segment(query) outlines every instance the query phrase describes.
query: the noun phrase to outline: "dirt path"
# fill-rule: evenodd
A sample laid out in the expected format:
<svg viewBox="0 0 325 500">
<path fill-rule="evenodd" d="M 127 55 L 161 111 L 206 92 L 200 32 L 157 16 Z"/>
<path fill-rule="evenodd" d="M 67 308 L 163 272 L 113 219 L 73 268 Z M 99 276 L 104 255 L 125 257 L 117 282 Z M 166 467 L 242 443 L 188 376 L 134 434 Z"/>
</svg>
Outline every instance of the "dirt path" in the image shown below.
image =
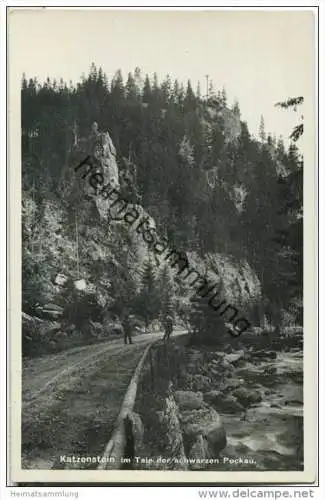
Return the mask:
<svg viewBox="0 0 325 500">
<path fill-rule="evenodd" d="M 161 338 L 162 333 L 140 334 L 134 338 L 134 344 L 125 346 L 121 339 L 108 343 L 70 350 L 63 353 L 30 360 L 25 365 L 23 369 L 22 443 L 22 467 L 44 469 L 65 467 L 60 457 L 67 455 L 97 456 L 102 453 L 109 438 L 126 390 L 135 369 L 148 343 Z"/>
<path fill-rule="evenodd" d="M 120 347 L 105 344 L 105 346 L 101 345 L 91 346 L 81 352 L 71 353 L 67 356 L 46 360 L 38 364 L 37 361 L 27 369 L 25 368 L 23 375 L 23 407 L 25 408 L 33 404 L 37 398 L 50 389 L 60 378 L 64 378 L 70 373 L 90 362 L 94 358 L 104 353 L 109 352 L 111 353 Z M 76 363 L 72 364 L 69 355 Z M 85 356 L 85 351 L 88 354 Z"/>
<path fill-rule="evenodd" d="M 98 344 L 74 348 L 57 354 L 44 356 L 25 361 L 23 365 L 22 390 L 23 407 L 27 407 L 40 396 L 51 388 L 60 377 L 65 378 L 68 374 L 90 362 L 93 358 L 104 353 L 114 352 L 124 345 L 122 339 L 119 339 Z M 162 333 L 153 333 L 155 334 L 138 335 L 135 339 L 136 343 L 147 343 L 159 337 Z"/>
</svg>

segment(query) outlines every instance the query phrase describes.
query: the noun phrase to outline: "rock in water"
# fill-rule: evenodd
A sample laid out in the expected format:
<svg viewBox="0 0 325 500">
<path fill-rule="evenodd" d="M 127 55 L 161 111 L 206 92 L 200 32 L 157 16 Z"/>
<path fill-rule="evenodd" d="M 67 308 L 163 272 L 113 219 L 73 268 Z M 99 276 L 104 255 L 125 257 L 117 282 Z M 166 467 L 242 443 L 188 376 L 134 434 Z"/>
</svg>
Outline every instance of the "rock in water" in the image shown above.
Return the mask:
<svg viewBox="0 0 325 500">
<path fill-rule="evenodd" d="M 237 413 L 239 414 L 244 411 L 243 407 L 237 400 L 234 396 L 230 395 L 225 395 L 220 391 L 210 391 L 204 395 L 204 399 L 215 407 L 219 412 L 224 413 Z"/>
<path fill-rule="evenodd" d="M 241 350 L 236 353 L 227 354 L 224 358 L 224 360 L 230 363 L 235 364 L 239 361 L 243 359 L 245 355 L 244 350 Z"/>
<path fill-rule="evenodd" d="M 233 396 L 235 396 L 241 405 L 246 408 L 247 407 L 253 404 L 255 404 L 261 402 L 262 398 L 262 396 L 260 392 L 255 390 L 248 390 L 244 388 L 239 388 L 234 391 L 233 392 Z"/>
<path fill-rule="evenodd" d="M 207 391 L 204 395 L 204 401 L 208 403 L 209 404 L 214 404 L 215 401 L 219 401 L 223 396 L 223 395 L 222 391 L 214 390 L 209 390 L 211 391 Z"/>
<path fill-rule="evenodd" d="M 203 394 L 201 392 L 183 391 L 180 390 L 175 392 L 175 399 L 178 405 L 181 410 L 192 410 L 202 408 L 202 406 L 204 406 L 203 398 Z"/>
</svg>

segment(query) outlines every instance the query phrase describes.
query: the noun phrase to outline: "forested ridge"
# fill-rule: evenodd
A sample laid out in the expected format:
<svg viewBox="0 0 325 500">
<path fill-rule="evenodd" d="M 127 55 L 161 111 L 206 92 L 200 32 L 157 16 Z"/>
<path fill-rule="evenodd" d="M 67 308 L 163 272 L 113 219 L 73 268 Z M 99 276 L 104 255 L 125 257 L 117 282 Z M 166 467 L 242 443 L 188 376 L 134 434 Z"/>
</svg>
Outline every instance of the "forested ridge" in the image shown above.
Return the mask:
<svg viewBox="0 0 325 500">
<path fill-rule="evenodd" d="M 224 275 L 232 282 L 233 294 L 255 326 L 273 325 L 278 333 L 283 325 L 302 325 L 303 220 L 302 211 L 303 161 L 296 143 L 302 130 L 297 128 L 287 149 L 282 139 L 267 134 L 262 116 L 258 140 L 251 135 L 245 122 L 241 120 L 240 103 L 228 103 L 226 89 L 215 90 L 211 83 L 208 96 L 202 96 L 199 85 L 194 91 L 190 81 L 185 86 L 167 76 L 159 83 L 156 73 L 149 77 L 138 68 L 124 80 L 119 70 L 111 80 L 93 64 L 88 75 L 75 85 L 48 79 L 41 84 L 24 76 L 22 80 L 22 230 L 23 244 L 22 271 L 23 351 L 27 356 L 95 340 L 119 333 L 119 318 L 126 307 L 140 326 L 150 324 L 170 312 L 187 324 L 211 329 L 213 336 L 218 337 L 218 320 L 210 310 L 203 323 L 198 320 L 205 311 L 205 305 L 190 302 L 188 291 L 166 266 L 161 269 L 137 246 L 124 227 L 113 227 L 100 217 L 94 203 L 85 195 L 76 178 L 73 151 L 81 139 L 90 136 L 92 123 L 97 122 L 100 130 L 109 132 L 116 150 L 122 193 L 131 202 L 140 203 L 156 222 L 160 233 L 166 236 L 172 245 L 189 255 L 195 262 L 203 261 L 224 269 Z M 248 293 L 248 299 L 242 300 L 240 282 L 250 289 L 249 276 L 257 276 L 259 290 L 257 294 Z M 86 284 L 86 291 L 75 289 L 74 282 L 82 278 Z M 283 106 L 300 105 L 301 101 L 288 101 Z M 230 285 L 224 279 L 225 294 Z"/>
</svg>

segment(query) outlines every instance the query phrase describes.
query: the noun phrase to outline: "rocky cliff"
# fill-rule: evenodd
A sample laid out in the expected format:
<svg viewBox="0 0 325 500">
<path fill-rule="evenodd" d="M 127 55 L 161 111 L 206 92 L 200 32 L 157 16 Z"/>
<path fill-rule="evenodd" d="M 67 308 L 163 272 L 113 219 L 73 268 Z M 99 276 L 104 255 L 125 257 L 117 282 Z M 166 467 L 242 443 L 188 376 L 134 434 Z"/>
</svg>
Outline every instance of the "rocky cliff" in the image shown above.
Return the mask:
<svg viewBox="0 0 325 500">
<path fill-rule="evenodd" d="M 81 178 L 82 188 L 87 196 L 93 198 L 100 216 L 105 221 L 110 224 L 110 228 L 113 232 L 115 227 L 126 226 L 129 235 L 131 244 L 136 251 L 138 259 L 136 265 L 141 266 L 151 256 L 150 248 L 143 236 L 136 231 L 136 221 L 146 219 L 146 227 L 156 233 L 159 239 L 163 236 L 159 232 L 159 228 L 151 215 L 138 203 L 133 203 L 123 196 L 120 179 L 121 175 L 116 160 L 116 152 L 108 131 L 80 141 L 77 146 L 78 157 L 82 159 L 91 156 L 95 158 L 96 163 L 94 172 L 103 174 L 103 185 L 109 184 L 116 191 L 113 198 L 108 199 L 106 194 L 102 194 L 91 186 L 89 180 Z M 222 254 L 208 254 L 202 259 L 194 252 L 187 252 L 189 262 L 192 268 L 204 274 L 208 272 L 211 280 L 215 282 L 222 281 L 224 292 L 224 298 L 229 303 L 244 308 L 249 308 L 252 303 L 256 304 L 261 298 L 261 287 L 256 274 L 246 261 L 238 260 L 231 256 Z M 157 270 L 164 266 L 168 260 L 156 259 Z M 116 201 L 116 206 L 112 209 L 112 199 Z M 123 170 L 123 177 L 130 178 Z M 131 218 L 135 223 L 125 222 Z M 189 296 L 193 294 L 193 290 L 188 290 Z M 175 276 L 177 270 L 173 270 Z M 117 217 L 112 218 L 112 214 Z M 118 222 L 114 218 L 120 219 Z"/>
</svg>

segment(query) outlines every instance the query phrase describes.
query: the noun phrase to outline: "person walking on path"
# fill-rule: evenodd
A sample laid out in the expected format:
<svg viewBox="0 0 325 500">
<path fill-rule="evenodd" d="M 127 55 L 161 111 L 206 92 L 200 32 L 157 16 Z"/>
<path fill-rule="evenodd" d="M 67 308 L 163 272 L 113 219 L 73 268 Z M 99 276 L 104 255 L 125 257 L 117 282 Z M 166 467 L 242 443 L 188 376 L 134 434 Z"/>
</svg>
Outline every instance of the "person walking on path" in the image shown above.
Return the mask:
<svg viewBox="0 0 325 500">
<path fill-rule="evenodd" d="M 173 331 L 173 318 L 170 316 L 172 315 L 167 315 L 164 321 L 164 327 L 165 333 L 163 339 L 164 342 L 168 342 Z"/>
<path fill-rule="evenodd" d="M 124 344 L 130 343 L 128 344 L 133 344 L 132 337 L 132 327 L 128 311 L 126 311 L 123 315 L 121 322 L 123 327 L 124 333 Z"/>
</svg>

